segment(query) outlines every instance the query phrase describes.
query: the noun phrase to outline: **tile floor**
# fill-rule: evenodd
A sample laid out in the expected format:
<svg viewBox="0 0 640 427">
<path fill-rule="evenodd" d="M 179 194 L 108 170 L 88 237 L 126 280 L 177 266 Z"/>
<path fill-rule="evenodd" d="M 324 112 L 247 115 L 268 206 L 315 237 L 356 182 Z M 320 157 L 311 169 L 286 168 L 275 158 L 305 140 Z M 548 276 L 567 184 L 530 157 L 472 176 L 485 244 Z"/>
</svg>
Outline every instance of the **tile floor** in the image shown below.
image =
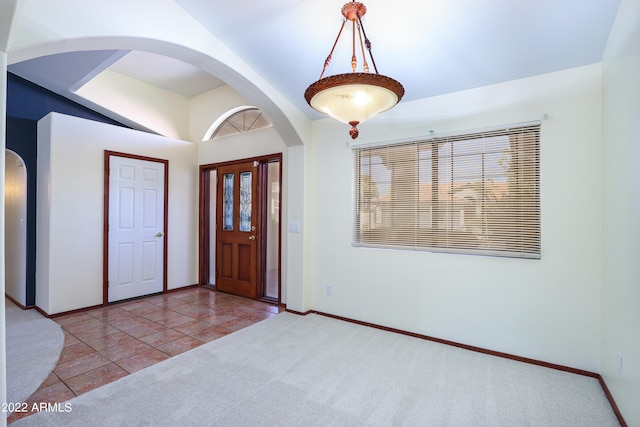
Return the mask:
<svg viewBox="0 0 640 427">
<path fill-rule="evenodd" d="M 276 315 L 285 308 L 263 302 L 246 299 L 204 288 L 191 288 L 181 291 L 134 300 L 54 318 L 63 329 L 65 336 L 64 346 L 56 367 L 36 392 L 27 399 L 29 409 L 35 402 L 60 403 L 144 368 L 260 321 Z M 29 413 L 14 413 L 6 421 L 10 423 L 29 415 Z"/>
</svg>

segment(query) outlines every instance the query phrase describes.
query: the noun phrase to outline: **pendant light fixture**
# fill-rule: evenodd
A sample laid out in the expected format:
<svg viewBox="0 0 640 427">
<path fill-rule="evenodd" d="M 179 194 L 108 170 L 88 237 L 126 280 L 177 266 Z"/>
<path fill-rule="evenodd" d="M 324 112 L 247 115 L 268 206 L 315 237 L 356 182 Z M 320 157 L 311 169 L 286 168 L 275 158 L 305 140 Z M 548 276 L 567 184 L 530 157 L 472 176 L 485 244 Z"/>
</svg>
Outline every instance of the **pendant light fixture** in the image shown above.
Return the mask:
<svg viewBox="0 0 640 427">
<path fill-rule="evenodd" d="M 361 19 L 367 11 L 366 6 L 362 3 L 352 1 L 344 5 L 341 10 L 344 19 L 330 53 L 325 61 L 323 70 L 318 81 L 311 84 L 305 92 L 304 96 L 309 105 L 314 109 L 352 126 L 349 132 L 353 139 L 357 138 L 359 132 L 357 125 L 394 106 L 399 102 L 404 94 L 404 88 L 399 82 L 389 77 L 379 74 L 371 50 L 371 43 L 367 37 Z M 353 27 L 352 46 L 351 73 L 339 74 L 327 77 L 323 77 L 332 59 L 333 53 L 347 21 L 351 22 Z M 357 72 L 358 61 L 356 55 L 356 46 L 358 40 L 362 55 L 362 72 Z M 375 72 L 370 74 L 365 52 L 366 47 Z"/>
</svg>

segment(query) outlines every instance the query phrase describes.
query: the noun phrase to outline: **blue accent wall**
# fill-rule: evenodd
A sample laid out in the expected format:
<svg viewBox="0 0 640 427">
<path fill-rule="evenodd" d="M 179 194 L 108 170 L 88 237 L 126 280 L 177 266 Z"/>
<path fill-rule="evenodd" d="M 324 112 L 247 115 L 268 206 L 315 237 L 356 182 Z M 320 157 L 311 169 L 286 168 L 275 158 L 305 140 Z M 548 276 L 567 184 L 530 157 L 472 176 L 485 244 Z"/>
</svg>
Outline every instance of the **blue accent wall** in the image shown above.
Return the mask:
<svg viewBox="0 0 640 427">
<path fill-rule="evenodd" d="M 11 73 L 8 73 L 7 98 L 7 116 L 16 118 L 27 119 L 37 121 L 51 112 L 55 112 L 119 126 L 125 126 L 118 122 L 37 85 Z"/>
<path fill-rule="evenodd" d="M 51 112 L 55 112 L 119 126 L 126 126 L 105 116 L 34 84 L 11 73 L 8 73 L 7 92 L 7 113 L 6 146 L 21 156 L 25 163 L 27 174 L 27 275 L 26 305 L 31 306 L 35 305 L 36 284 L 35 280 L 36 256 L 36 209 L 37 157 L 37 121 Z"/>
</svg>

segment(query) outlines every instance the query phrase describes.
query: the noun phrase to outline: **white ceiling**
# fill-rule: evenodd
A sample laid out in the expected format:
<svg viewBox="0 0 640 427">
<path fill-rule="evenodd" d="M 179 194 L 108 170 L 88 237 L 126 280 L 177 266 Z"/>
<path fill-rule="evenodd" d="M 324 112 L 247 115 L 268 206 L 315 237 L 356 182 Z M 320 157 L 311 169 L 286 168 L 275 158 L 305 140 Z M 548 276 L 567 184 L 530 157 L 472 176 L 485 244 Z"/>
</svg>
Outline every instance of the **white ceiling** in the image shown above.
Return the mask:
<svg viewBox="0 0 640 427">
<path fill-rule="evenodd" d="M 108 68 L 112 71 L 117 72 L 136 79 L 141 80 L 166 90 L 174 92 L 189 98 L 218 87 L 225 85 L 222 81 L 208 73 L 201 70 L 191 65 L 168 57 L 141 51 L 131 51 Z"/>
<path fill-rule="evenodd" d="M 405 87 L 405 101 L 428 97 L 600 62 L 620 0 L 407 0 L 400 2 L 385 0 L 365 1 L 368 11 L 363 20 L 379 72 L 400 81 Z M 307 86 L 318 78 L 342 21 L 340 10 L 345 1 L 309 0 L 174 0 L 310 118 L 318 117 L 304 101 L 303 94 Z M 222 81 L 190 65 L 165 57 L 142 52 L 101 51 L 97 52 L 76 52 L 39 58 L 10 66 L 9 70 L 42 86 L 73 89 L 106 68 L 189 97 L 223 85 Z M 350 71 L 350 34 L 343 34 L 327 75 Z"/>
</svg>

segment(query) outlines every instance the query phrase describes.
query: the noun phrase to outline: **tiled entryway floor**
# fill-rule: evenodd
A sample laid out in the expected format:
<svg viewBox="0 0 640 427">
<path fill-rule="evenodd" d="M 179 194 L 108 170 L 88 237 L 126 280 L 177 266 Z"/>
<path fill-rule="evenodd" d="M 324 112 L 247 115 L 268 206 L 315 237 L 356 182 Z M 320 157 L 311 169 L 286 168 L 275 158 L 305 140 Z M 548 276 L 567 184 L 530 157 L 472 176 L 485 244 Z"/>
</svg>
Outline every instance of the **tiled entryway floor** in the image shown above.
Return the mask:
<svg viewBox="0 0 640 427">
<path fill-rule="evenodd" d="M 251 300 L 202 288 L 189 288 L 184 290 L 144 298 L 54 318 L 63 329 L 65 336 L 64 346 L 56 367 L 36 392 L 31 395 L 27 401 L 29 409 L 35 403 L 60 403 L 161 361 L 278 314 L 283 308 L 263 302 Z M 14 413 L 8 419 L 9 423 L 29 415 L 28 413 Z"/>
</svg>

